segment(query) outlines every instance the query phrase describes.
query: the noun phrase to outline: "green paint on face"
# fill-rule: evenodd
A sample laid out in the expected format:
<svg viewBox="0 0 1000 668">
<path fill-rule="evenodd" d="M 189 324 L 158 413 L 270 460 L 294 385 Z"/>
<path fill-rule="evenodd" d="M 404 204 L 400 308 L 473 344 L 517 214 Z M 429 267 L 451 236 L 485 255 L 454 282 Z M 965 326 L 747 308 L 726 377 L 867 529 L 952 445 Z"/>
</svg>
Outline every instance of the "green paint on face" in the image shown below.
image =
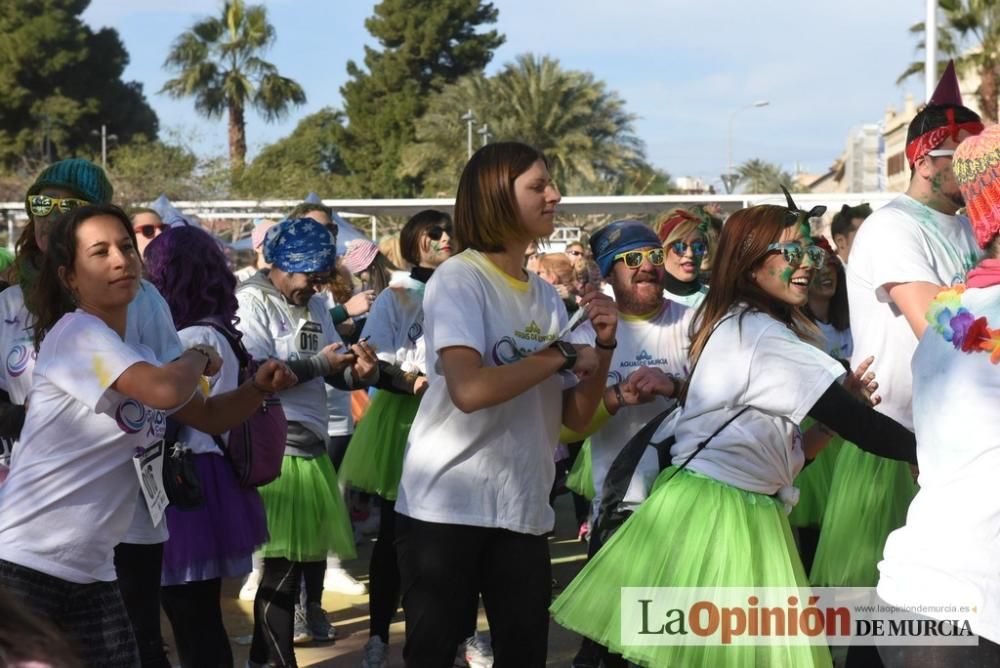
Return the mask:
<svg viewBox="0 0 1000 668">
<path fill-rule="evenodd" d="M 440 242 L 434 241 L 432 240 L 430 244 L 432 250 L 436 253 L 437 253 L 441 252 L 442 248 Z"/>
<path fill-rule="evenodd" d="M 933 192 L 937 193 L 941 192 L 941 174 L 935 174 L 931 179 L 931 188 Z"/>
<path fill-rule="evenodd" d="M 812 244 L 813 240 L 811 233 L 811 229 L 809 224 L 808 219 L 804 219 L 800 226 L 800 231 L 802 238 L 803 245 L 808 245 Z"/>
<path fill-rule="evenodd" d="M 781 273 L 780 278 L 786 285 L 790 284 L 794 270 L 792 266 L 787 266 Z"/>
</svg>

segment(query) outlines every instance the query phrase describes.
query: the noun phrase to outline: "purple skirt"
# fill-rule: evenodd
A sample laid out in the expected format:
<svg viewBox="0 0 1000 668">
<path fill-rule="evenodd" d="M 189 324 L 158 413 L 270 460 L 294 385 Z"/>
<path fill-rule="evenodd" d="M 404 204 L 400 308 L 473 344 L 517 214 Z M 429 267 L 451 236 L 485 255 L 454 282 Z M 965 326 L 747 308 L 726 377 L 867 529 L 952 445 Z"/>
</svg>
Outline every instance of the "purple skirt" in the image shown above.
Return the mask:
<svg viewBox="0 0 1000 668">
<path fill-rule="evenodd" d="M 193 457 L 201 482 L 205 502 L 202 508 L 192 511 L 180 511 L 168 506 L 165 515 L 170 536 L 164 547 L 161 585 L 175 585 L 223 577 L 243 576 L 251 571 L 251 557 L 253 552 L 268 539 L 266 519 L 261 498 L 257 490 L 240 487 L 231 466 L 223 456 L 215 454 L 198 454 Z"/>
</svg>

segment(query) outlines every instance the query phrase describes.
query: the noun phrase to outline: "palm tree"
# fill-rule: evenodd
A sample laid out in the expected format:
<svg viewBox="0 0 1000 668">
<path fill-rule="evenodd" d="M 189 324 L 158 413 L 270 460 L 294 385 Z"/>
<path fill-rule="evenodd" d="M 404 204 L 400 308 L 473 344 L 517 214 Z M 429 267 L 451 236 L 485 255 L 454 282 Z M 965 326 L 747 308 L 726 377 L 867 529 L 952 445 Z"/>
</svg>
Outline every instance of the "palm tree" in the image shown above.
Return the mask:
<svg viewBox="0 0 1000 668">
<path fill-rule="evenodd" d="M 161 90 L 174 98 L 194 97 L 196 110 L 210 118 L 217 118 L 228 112 L 228 137 L 231 167 L 236 173 L 243 169 L 246 153 L 245 110 L 249 105 L 271 122 L 287 114 L 291 106 L 305 104 L 306 94 L 298 83 L 279 74 L 275 66 L 259 57 L 275 40 L 275 30 L 267 21 L 266 7 L 259 5 L 245 6 L 243 0 L 230 0 L 223 5 L 222 16 L 203 19 L 176 38 L 163 66 L 178 71 L 178 76 L 167 81 Z"/>
<path fill-rule="evenodd" d="M 453 189 L 466 158 L 466 127 L 459 114 L 468 109 L 472 109 L 479 124 L 486 124 L 493 139 L 522 141 L 541 149 L 547 156 L 553 176 L 564 191 L 596 194 L 613 193 L 645 187 L 653 174 L 645 161 L 643 144 L 634 134 L 633 122 L 635 117 L 625 111 L 624 101 L 589 73 L 561 69 L 557 60 L 525 54 L 492 77 L 469 75 L 446 87 L 429 102 L 427 111 L 416 124 L 417 141 L 404 149 L 400 172 L 401 176 L 423 176 L 428 192 L 435 194 Z"/>
<path fill-rule="evenodd" d="M 938 63 L 938 75 L 942 72 L 948 56 L 954 59 L 959 73 L 974 72 L 980 77 L 980 86 L 976 93 L 979 108 L 985 122 L 996 122 L 998 117 L 998 94 L 1000 90 L 1000 4 L 995 0 L 937 0 L 945 20 L 938 26 L 938 49 L 946 58 Z M 901 82 L 909 77 L 923 72 L 923 63 L 910 64 L 896 82 Z M 924 35 L 925 25 L 921 22 L 909 28 L 911 33 Z M 922 37 L 917 46 L 918 51 L 924 51 L 925 41 Z"/>
<path fill-rule="evenodd" d="M 740 177 L 739 183 L 746 185 L 749 192 L 753 194 L 772 193 L 780 193 L 780 187 L 784 186 L 793 192 L 800 189 L 791 175 L 781 169 L 779 165 L 758 159 L 752 159 L 738 166 L 736 170 Z"/>
</svg>

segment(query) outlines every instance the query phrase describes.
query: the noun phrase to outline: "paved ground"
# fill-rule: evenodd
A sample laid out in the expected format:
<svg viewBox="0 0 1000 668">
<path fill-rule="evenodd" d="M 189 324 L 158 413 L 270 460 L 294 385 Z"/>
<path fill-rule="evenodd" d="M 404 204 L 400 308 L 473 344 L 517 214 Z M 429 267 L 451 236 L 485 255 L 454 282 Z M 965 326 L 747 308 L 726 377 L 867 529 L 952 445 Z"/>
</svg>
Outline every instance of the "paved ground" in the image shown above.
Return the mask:
<svg viewBox="0 0 1000 668">
<path fill-rule="evenodd" d="M 368 596 L 353 597 L 325 592 L 323 602 L 332 622 L 338 630 L 339 639 L 334 643 L 314 643 L 295 648 L 299 666 L 358 668 L 361 663 L 362 649 L 368 638 Z M 571 580 L 582 567 L 585 558 L 586 544 L 576 541 L 577 527 L 575 523 L 570 496 L 562 495 L 556 502 L 556 531 L 550 542 L 553 566 L 553 575 L 557 582 L 556 594 Z M 252 632 L 252 603 L 238 600 L 237 595 L 240 582 L 224 582 L 223 593 L 223 606 L 226 625 L 233 643 L 236 668 L 244 668 L 249 650 L 249 637 Z M 568 667 L 580 641 L 578 637 L 553 623 L 550 627 L 549 654 L 548 666 Z M 359 580 L 368 583 L 368 562 L 373 542 L 366 540 L 358 549 L 358 559 L 345 563 L 345 567 Z M 390 666 L 402 667 L 401 653 L 403 633 L 402 614 L 400 610 L 392 627 L 390 640 L 391 654 Z M 171 644 L 170 627 L 164 616 L 162 624 L 166 642 Z M 485 615 L 480 610 L 480 629 L 487 629 Z"/>
</svg>

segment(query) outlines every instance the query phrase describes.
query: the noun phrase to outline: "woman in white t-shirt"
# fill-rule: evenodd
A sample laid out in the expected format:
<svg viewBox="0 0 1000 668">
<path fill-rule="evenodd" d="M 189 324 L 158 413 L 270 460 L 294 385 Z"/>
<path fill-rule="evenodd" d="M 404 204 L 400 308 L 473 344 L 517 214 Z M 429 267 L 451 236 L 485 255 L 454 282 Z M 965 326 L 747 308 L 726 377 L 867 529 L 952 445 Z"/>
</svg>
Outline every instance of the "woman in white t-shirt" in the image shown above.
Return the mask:
<svg viewBox="0 0 1000 668">
<path fill-rule="evenodd" d="M 845 368 L 810 342 L 817 332 L 803 312 L 812 276 L 823 260 L 823 252 L 810 242 L 808 220 L 811 214 L 789 207 L 764 205 L 738 211 L 728 220 L 720 239 L 711 289 L 699 309 L 690 353 L 692 373 L 674 429 L 673 464 L 658 477 L 650 496 L 587 565 L 551 607 L 556 621 L 643 666 L 830 666 L 827 647 L 777 644 L 723 645 L 718 637 L 704 639 L 703 644 L 667 645 L 641 644 L 641 604 L 622 604 L 625 587 L 755 587 L 808 587 L 786 517 L 797 496 L 793 480 L 805 461 L 799 425 L 807 414 L 865 446 L 895 457 L 914 458 L 913 435 L 853 397 L 839 383 Z M 656 598 L 657 611 L 680 606 Z M 667 622 L 660 614 L 655 628 Z"/>
<path fill-rule="evenodd" d="M 397 546 L 406 621 L 406 663 L 421 666 L 450 666 L 481 593 L 488 615 L 496 665 L 532 667 L 545 665 L 551 580 L 546 534 L 553 529 L 554 513 L 549 503 L 560 424 L 579 430 L 587 425 L 601 398 L 615 342 L 616 312 L 611 300 L 595 292 L 582 297 L 582 305 L 595 328 L 597 348 L 557 341 L 568 319 L 556 289 L 522 268 L 525 250 L 533 240 L 550 236 L 559 195 L 542 153 L 524 144 L 500 142 L 481 147 L 465 166 L 456 194 L 454 243 L 464 250 L 437 268 L 424 296 L 424 329 L 428 386 L 410 431 L 397 498 Z"/>
<path fill-rule="evenodd" d="M 231 393 L 206 399 L 197 390 L 202 373 L 215 375 L 222 361 L 213 348 L 201 345 L 190 348 L 176 361 L 163 365 L 146 345 L 125 343 L 128 306 L 139 288 L 140 261 L 130 220 L 119 208 L 109 205 L 88 205 L 73 210 L 53 225 L 48 248 L 33 294 L 35 343 L 38 353 L 25 423 L 6 483 L 0 489 L 0 584 L 30 607 L 57 624 L 75 643 L 89 666 L 133 666 L 137 661 L 136 647 L 115 579 L 113 550 L 128 530 L 140 490 L 149 497 L 150 514 L 160 520 L 162 489 L 156 472 L 167 414 L 210 433 L 222 433 L 252 414 L 264 395 L 294 382 L 294 376 L 278 362 L 267 362 L 253 379 Z"/>
</svg>

